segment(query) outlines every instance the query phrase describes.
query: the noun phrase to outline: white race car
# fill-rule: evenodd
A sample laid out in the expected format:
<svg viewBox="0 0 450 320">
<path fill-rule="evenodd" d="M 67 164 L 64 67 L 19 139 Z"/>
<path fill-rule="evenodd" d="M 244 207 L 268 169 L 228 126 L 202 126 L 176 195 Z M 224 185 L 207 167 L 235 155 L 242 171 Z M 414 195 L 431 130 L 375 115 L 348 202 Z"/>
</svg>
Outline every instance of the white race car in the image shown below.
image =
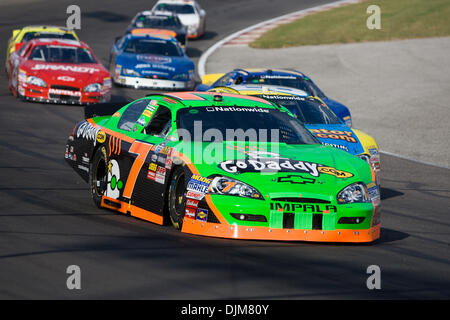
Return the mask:
<svg viewBox="0 0 450 320">
<path fill-rule="evenodd" d="M 159 0 L 152 9 L 156 14 L 160 13 L 169 12 L 176 13 L 181 21 L 188 29 L 188 38 L 198 38 L 202 36 L 205 32 L 205 24 L 206 12 L 199 5 L 195 0 Z"/>
</svg>

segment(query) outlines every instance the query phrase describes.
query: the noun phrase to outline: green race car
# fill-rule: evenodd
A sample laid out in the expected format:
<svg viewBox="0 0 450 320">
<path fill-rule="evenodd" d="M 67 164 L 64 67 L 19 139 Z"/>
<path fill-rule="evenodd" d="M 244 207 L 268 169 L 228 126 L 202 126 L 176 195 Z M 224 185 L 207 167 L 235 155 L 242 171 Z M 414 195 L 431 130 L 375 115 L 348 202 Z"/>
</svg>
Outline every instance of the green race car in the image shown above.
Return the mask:
<svg viewBox="0 0 450 320">
<path fill-rule="evenodd" d="M 110 116 L 94 117 L 76 124 L 66 144 L 65 159 L 89 185 L 92 198 L 97 206 L 111 209 L 159 224 L 170 221 L 175 228 L 187 233 L 229 238 L 345 242 L 370 242 L 378 238 L 380 233 L 380 197 L 373 170 L 366 162 L 344 151 L 324 146 L 286 109 L 262 98 L 232 94 L 203 92 L 181 92 L 151 95 L 131 102 Z"/>
</svg>

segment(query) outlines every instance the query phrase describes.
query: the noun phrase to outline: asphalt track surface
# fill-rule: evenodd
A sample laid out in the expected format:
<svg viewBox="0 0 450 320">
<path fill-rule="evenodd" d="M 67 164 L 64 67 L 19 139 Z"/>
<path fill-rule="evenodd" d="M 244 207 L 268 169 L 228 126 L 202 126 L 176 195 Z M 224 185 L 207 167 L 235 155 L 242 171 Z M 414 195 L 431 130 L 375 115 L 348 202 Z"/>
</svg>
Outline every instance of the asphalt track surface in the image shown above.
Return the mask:
<svg viewBox="0 0 450 320">
<path fill-rule="evenodd" d="M 381 238 L 372 244 L 326 244 L 301 242 L 247 241 L 210 238 L 179 233 L 169 226 L 160 226 L 112 212 L 95 208 L 90 198 L 87 186 L 65 162 L 63 156 L 66 140 L 75 123 L 91 112 L 82 107 L 20 102 L 8 92 L 6 77 L 1 73 L 0 85 L 0 299 L 343 299 L 450 299 L 449 248 L 450 229 L 449 206 L 450 175 L 448 170 L 386 155 L 382 155 L 382 221 Z M 261 21 L 293 11 L 325 3 L 327 1 L 268 1 L 264 0 L 232 1 L 199 1 L 208 13 L 206 34 L 203 39 L 189 42 L 188 54 L 196 61 L 207 48 L 230 33 Z M 115 37 L 123 33 L 128 23 L 137 11 L 152 7 L 148 1 L 77 1 L 82 11 L 81 39 L 88 43 L 106 66 L 110 47 Z M 0 4 L 0 42 L 4 47 L 13 27 L 32 24 L 65 24 L 66 8 L 74 1 L 34 2 Z M 100 107 L 103 111 L 118 108 L 128 101 L 146 95 L 149 91 L 114 88 L 112 103 Z M 66 285 L 66 267 L 77 264 L 81 269 L 81 290 L 67 290 Z M 381 290 L 367 290 L 367 268 L 377 264 L 381 270 Z M 3 64 L 5 56 L 2 48 L 0 60 Z"/>
</svg>

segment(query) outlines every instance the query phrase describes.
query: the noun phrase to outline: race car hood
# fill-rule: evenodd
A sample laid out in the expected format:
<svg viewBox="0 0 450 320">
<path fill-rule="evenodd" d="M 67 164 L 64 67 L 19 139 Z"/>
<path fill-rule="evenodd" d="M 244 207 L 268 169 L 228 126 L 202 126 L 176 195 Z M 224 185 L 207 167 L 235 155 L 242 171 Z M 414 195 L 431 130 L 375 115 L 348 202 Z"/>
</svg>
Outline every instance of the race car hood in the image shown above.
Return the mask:
<svg viewBox="0 0 450 320">
<path fill-rule="evenodd" d="M 173 75 L 183 73 L 188 73 L 189 70 L 194 70 L 194 63 L 185 57 L 171 57 L 158 55 L 144 54 L 137 54 L 123 53 L 116 58 L 116 64 L 122 65 L 123 68 L 128 68 L 133 69 L 143 75 L 157 74 L 161 76 L 166 76 L 170 79 Z"/>
<path fill-rule="evenodd" d="M 49 63 L 33 61 L 27 61 L 19 67 L 29 75 L 34 75 L 44 80 L 48 84 L 58 83 L 66 85 L 74 85 L 79 86 L 97 82 L 102 84 L 105 77 L 109 77 L 109 73 L 105 68 L 98 64 L 94 64 L 90 63 L 86 64 L 75 64 Z"/>
<path fill-rule="evenodd" d="M 246 183 L 255 188 L 263 195 L 270 194 L 272 198 L 278 194 L 288 196 L 293 192 L 304 192 L 311 194 L 335 195 L 345 187 L 355 182 L 371 183 L 372 179 L 372 171 L 366 162 L 343 151 L 330 147 L 319 145 L 303 145 L 269 144 L 252 150 L 252 146 L 225 142 L 227 143 L 200 143 L 192 149 L 193 154 L 189 157 L 201 176 L 208 177 L 216 175 L 226 176 Z M 201 150 L 211 150 L 211 153 L 201 152 Z M 193 146 L 184 146 L 185 149 Z"/>
<path fill-rule="evenodd" d="M 364 148 L 355 131 L 354 131 L 349 127 L 345 125 L 337 124 L 333 125 L 315 124 L 305 124 L 305 126 L 322 144 L 326 145 L 346 151 L 354 155 L 360 154 L 364 152 Z"/>
</svg>

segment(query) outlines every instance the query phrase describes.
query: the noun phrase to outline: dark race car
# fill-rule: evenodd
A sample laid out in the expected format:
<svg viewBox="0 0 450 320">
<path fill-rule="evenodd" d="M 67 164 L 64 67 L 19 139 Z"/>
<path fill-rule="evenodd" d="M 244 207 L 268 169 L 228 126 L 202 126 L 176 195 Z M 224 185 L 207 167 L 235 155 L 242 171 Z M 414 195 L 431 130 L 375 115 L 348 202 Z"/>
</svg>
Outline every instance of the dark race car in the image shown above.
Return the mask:
<svg viewBox="0 0 450 320">
<path fill-rule="evenodd" d="M 142 32 L 146 33 L 161 34 L 167 34 L 177 39 L 183 48 L 187 45 L 187 27 L 183 25 L 177 16 L 170 13 L 166 14 L 156 14 L 151 11 L 142 11 L 137 14 L 133 19 L 131 23 L 127 29 L 127 33 L 140 33 L 139 29 L 142 29 Z"/>
<path fill-rule="evenodd" d="M 299 71 L 287 69 L 269 69 L 258 68 L 254 69 L 236 69 L 225 74 L 207 74 L 202 77 L 202 83 L 195 88 L 199 91 L 205 91 L 214 87 L 244 84 L 251 84 L 272 85 L 290 87 L 302 90 L 306 92 L 310 95 L 319 97 L 347 126 L 352 126 L 352 119 L 349 109 L 344 105 L 327 97 L 317 85 L 307 76 Z"/>
</svg>

